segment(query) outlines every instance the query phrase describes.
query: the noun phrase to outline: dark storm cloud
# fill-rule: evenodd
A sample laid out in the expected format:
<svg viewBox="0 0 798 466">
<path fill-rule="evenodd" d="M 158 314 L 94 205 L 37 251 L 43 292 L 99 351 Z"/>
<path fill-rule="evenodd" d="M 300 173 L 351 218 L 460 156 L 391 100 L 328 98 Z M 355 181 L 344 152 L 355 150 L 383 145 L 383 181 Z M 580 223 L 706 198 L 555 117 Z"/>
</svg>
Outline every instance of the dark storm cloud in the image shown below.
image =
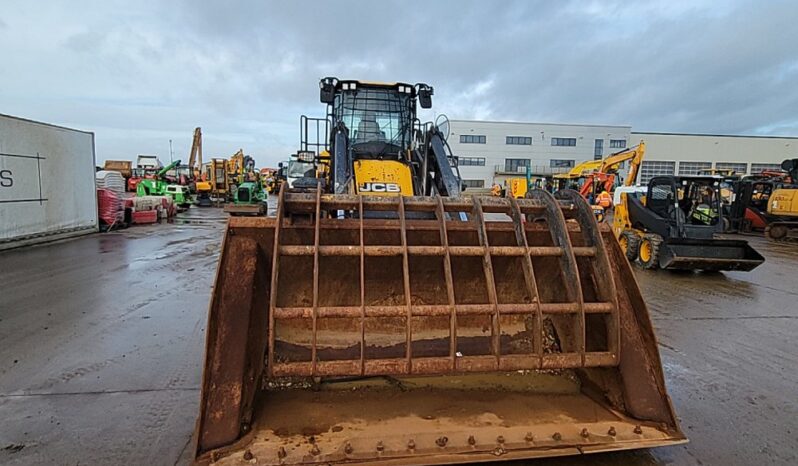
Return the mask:
<svg viewBox="0 0 798 466">
<path fill-rule="evenodd" d="M 229 155 L 242 146 L 265 164 L 282 159 L 297 147 L 299 114 L 320 114 L 316 80 L 327 75 L 373 80 L 427 82 L 436 87 L 435 110 L 453 117 L 565 122 L 627 123 L 639 130 L 702 132 L 798 134 L 798 53 L 797 4 L 793 2 L 527 2 L 420 1 L 152 2 L 57 3 L 46 9 L 12 5 L 0 12 L 0 50 L 6 64 L 0 72 L 0 97 L 3 112 L 96 130 L 99 159 L 151 152 L 168 157 L 168 139 L 175 139 L 176 157 L 187 152 L 193 126 L 203 126 L 207 155 Z"/>
</svg>

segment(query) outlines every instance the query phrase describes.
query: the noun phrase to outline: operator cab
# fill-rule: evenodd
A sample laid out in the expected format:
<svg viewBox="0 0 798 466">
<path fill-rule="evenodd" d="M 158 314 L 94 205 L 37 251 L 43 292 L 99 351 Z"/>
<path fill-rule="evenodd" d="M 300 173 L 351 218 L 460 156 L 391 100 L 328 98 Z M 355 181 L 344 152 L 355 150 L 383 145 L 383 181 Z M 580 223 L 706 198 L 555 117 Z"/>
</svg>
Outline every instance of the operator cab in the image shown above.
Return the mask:
<svg viewBox="0 0 798 466">
<path fill-rule="evenodd" d="M 424 108 L 430 108 L 433 89 L 424 83 L 414 85 L 403 83 L 387 84 L 325 78 L 320 83 L 320 100 L 328 105 L 328 114 L 333 126 L 342 125 L 348 130 L 349 146 L 353 153 L 355 159 L 383 159 L 400 160 L 407 157 L 407 152 L 413 149 L 413 130 L 418 121 L 417 116 L 417 102 Z"/>
<path fill-rule="evenodd" d="M 720 189 L 722 178 L 717 176 L 660 176 L 650 179 L 647 196 L 647 205 L 649 209 L 667 221 L 675 228 L 694 231 L 689 237 L 702 237 L 711 238 L 714 233 L 723 231 Z"/>
</svg>

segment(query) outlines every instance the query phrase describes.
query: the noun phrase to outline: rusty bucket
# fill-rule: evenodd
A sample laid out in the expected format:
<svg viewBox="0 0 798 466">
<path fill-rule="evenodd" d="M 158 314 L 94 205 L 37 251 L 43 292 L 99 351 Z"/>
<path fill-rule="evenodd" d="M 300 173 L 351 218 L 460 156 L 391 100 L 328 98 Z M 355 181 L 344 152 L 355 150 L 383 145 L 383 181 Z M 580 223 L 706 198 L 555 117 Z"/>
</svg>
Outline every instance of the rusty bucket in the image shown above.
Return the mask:
<svg viewBox="0 0 798 466">
<path fill-rule="evenodd" d="M 332 463 L 437 464 L 568 455 L 686 443 L 666 392 L 660 360 L 648 313 L 632 272 L 609 227 L 596 223 L 590 208 L 575 191 L 561 191 L 557 197 L 537 189 L 524 199 L 412 197 L 374 197 L 281 192 L 276 217 L 229 219 L 209 313 L 206 354 L 195 461 L 201 464 L 328 464 Z"/>
</svg>

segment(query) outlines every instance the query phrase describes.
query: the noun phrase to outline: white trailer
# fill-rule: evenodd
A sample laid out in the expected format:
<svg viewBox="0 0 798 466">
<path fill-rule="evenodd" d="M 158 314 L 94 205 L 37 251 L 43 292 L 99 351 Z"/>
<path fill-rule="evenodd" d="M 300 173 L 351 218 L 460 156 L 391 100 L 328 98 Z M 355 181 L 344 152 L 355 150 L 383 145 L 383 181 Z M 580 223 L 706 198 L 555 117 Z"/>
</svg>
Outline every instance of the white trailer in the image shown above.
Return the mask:
<svg viewBox="0 0 798 466">
<path fill-rule="evenodd" d="M 98 228 L 97 198 L 95 184 L 95 154 L 93 133 L 66 128 L 6 115 L 0 114 L 0 250 L 36 243 L 96 232 Z"/>
<path fill-rule="evenodd" d="M 163 167 L 157 156 L 153 155 L 138 155 L 136 168 L 144 170 L 148 170 L 159 169 Z"/>
</svg>

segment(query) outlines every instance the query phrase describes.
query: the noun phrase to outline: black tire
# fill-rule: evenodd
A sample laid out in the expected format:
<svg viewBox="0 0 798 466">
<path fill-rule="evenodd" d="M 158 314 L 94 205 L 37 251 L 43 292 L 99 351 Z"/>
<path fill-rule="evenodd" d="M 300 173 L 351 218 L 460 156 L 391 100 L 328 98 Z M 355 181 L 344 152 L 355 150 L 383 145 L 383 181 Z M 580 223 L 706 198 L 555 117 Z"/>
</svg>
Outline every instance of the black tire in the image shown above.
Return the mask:
<svg viewBox="0 0 798 466">
<path fill-rule="evenodd" d="M 779 224 L 772 224 L 765 227 L 764 233 L 767 238 L 774 241 L 780 241 L 784 240 L 787 236 L 789 232 L 788 226 Z"/>
<path fill-rule="evenodd" d="M 634 231 L 630 230 L 624 230 L 619 239 L 621 243 L 622 247 L 627 258 L 630 262 L 634 262 L 638 256 L 641 239 Z"/>
<path fill-rule="evenodd" d="M 647 269 L 652 269 L 659 268 L 659 252 L 662 239 L 658 234 L 646 234 L 642 239 L 639 246 L 638 260 L 643 267 Z"/>
</svg>

